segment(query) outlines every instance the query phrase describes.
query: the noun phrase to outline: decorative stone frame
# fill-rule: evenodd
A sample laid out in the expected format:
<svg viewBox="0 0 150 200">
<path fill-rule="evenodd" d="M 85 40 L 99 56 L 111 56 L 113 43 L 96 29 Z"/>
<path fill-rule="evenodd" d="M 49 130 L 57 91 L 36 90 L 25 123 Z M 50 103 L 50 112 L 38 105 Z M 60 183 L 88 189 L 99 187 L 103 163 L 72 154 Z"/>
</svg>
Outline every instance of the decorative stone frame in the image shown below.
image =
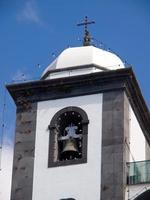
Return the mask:
<svg viewBox="0 0 150 200">
<path fill-rule="evenodd" d="M 85 111 L 82 109 L 78 107 L 70 106 L 71 107 L 67 107 L 60 110 L 54 115 L 50 123 L 49 128 L 50 132 L 49 141 L 49 146 L 48 163 L 48 167 L 53 167 L 69 165 L 85 163 L 87 162 L 87 150 L 88 132 L 88 124 L 89 122 L 88 117 Z M 82 118 L 82 122 L 81 120 L 82 126 L 82 158 L 78 159 L 68 160 L 54 160 L 55 155 L 55 147 L 57 138 L 56 133 L 56 124 L 57 120 L 61 114 L 65 113 L 66 112 L 76 112 L 80 114 Z"/>
</svg>

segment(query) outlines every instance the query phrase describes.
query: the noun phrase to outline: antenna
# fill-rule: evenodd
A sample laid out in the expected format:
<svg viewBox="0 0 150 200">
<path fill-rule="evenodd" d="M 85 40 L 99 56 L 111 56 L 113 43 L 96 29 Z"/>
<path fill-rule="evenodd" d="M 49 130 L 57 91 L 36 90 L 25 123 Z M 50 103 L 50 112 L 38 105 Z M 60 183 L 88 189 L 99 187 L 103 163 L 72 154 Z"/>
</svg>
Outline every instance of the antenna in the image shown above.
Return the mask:
<svg viewBox="0 0 150 200">
<path fill-rule="evenodd" d="M 1 164 L 2 158 L 2 154 L 3 140 L 5 128 L 5 117 L 6 103 L 6 88 L 4 88 L 4 96 L 3 103 L 2 118 L 1 132 L 0 145 L 0 170 L 2 170 L 2 165 L 1 167 L 2 162 Z"/>
<path fill-rule="evenodd" d="M 84 26 L 84 35 L 83 42 L 83 46 L 90 46 L 91 44 L 91 37 L 88 30 L 88 25 L 93 24 L 96 22 L 94 21 L 88 21 L 88 17 L 86 15 L 85 18 L 83 22 L 77 24 L 77 26 Z"/>
</svg>

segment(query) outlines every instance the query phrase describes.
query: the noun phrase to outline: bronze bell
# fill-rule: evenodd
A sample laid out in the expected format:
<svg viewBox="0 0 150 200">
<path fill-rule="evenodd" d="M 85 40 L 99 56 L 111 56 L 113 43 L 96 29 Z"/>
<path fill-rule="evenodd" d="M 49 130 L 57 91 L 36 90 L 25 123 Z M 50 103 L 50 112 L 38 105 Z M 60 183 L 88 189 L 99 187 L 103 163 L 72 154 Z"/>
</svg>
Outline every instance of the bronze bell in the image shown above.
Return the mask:
<svg viewBox="0 0 150 200">
<path fill-rule="evenodd" d="M 64 146 L 61 154 L 62 159 L 67 159 L 72 160 L 70 159 L 78 158 L 79 156 L 79 151 L 76 143 L 76 139 L 72 138 L 70 138 L 64 142 Z"/>
</svg>

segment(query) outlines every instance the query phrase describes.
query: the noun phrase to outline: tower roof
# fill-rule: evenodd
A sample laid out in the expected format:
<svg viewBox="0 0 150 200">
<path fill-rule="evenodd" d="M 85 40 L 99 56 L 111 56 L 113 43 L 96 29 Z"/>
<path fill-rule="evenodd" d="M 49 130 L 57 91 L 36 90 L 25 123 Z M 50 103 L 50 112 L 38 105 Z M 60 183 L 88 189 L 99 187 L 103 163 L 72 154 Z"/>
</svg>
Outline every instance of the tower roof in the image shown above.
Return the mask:
<svg viewBox="0 0 150 200">
<path fill-rule="evenodd" d="M 98 67 L 102 70 L 114 70 L 125 67 L 123 63 L 119 57 L 113 53 L 102 49 L 97 48 L 93 46 L 81 46 L 83 47 L 78 47 L 68 48 L 63 51 L 44 71 L 42 75 L 42 77 L 54 70 L 70 68 L 74 69 L 73 68 L 81 66 L 85 66 L 94 65 Z"/>
</svg>

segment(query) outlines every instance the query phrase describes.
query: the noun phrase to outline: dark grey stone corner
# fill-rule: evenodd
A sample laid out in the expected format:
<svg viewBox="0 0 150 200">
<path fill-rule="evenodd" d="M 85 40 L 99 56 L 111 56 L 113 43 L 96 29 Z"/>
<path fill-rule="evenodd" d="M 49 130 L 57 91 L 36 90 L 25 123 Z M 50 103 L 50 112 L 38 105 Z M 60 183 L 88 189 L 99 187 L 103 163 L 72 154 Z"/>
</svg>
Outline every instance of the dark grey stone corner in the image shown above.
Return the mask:
<svg viewBox="0 0 150 200">
<path fill-rule="evenodd" d="M 102 128 L 102 158 L 101 181 L 101 200 L 110 200 L 110 196 L 112 200 L 125 200 L 125 191 L 124 189 L 126 185 L 126 161 L 128 156 L 125 150 L 125 140 L 127 140 L 129 132 L 128 127 L 129 129 L 129 105 L 128 100 L 126 97 L 125 92 L 121 91 L 114 91 L 108 92 L 103 94 L 103 99 Z"/>
<path fill-rule="evenodd" d="M 13 170 L 12 183 L 11 200 L 32 200 L 32 195 L 33 177 L 34 159 L 35 141 L 36 123 L 37 103 L 32 103 L 28 109 L 24 107 L 19 107 L 17 108 L 16 129 L 15 146 L 14 153 Z"/>
</svg>

